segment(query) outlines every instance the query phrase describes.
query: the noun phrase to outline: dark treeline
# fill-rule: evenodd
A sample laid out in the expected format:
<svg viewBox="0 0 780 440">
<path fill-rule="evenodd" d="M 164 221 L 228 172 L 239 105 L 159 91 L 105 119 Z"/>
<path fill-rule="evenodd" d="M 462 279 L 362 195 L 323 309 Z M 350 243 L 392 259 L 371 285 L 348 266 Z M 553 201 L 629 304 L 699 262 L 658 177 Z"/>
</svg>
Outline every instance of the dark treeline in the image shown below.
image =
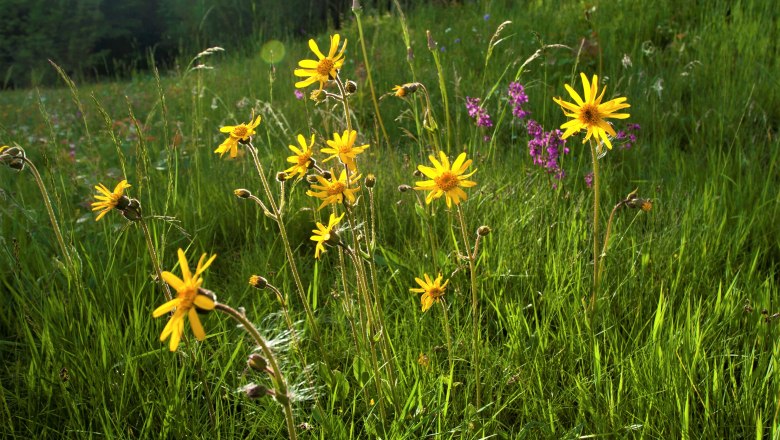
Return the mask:
<svg viewBox="0 0 780 440">
<path fill-rule="evenodd" d="M 159 66 L 172 68 L 179 55 L 188 56 L 208 47 L 219 46 L 235 51 L 254 51 L 264 39 L 307 37 L 330 26 L 338 29 L 351 12 L 352 0 L 0 0 L 0 88 L 13 88 L 52 84 L 56 81 L 56 73 L 47 61 L 51 59 L 71 75 L 79 79 L 119 78 L 136 71 L 148 69 L 150 54 Z M 366 11 L 383 13 L 393 8 L 393 0 L 360 0 Z M 421 0 L 400 0 L 401 7 L 408 8 Z"/>
</svg>

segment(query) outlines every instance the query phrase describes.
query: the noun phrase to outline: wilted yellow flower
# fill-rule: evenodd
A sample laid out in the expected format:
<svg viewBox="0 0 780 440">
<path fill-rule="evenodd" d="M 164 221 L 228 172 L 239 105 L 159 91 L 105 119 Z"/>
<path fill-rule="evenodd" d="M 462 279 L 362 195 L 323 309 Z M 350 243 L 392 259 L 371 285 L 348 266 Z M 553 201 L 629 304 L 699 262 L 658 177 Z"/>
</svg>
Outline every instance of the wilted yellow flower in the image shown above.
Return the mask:
<svg viewBox="0 0 780 440">
<path fill-rule="evenodd" d="M 425 281 L 419 278 L 415 278 L 415 280 L 420 286 L 420 288 L 411 288 L 410 292 L 423 293 L 421 298 L 422 310 L 424 312 L 428 310 L 434 303 L 440 301 L 440 298 L 444 296 L 446 287 L 449 282 L 449 280 L 441 284 L 442 277 L 441 273 L 433 282 L 427 274 L 424 274 Z"/>
<path fill-rule="evenodd" d="M 418 83 L 407 83 L 402 85 L 397 85 L 393 87 L 394 96 L 399 97 L 405 97 L 415 92 L 418 87 Z"/>
<path fill-rule="evenodd" d="M 300 77 L 309 77 L 304 80 L 295 83 L 295 88 L 304 88 L 316 82 L 320 83 L 320 89 L 323 89 L 325 83 L 329 80 L 335 79 L 344 62 L 344 53 L 347 41 L 345 39 L 340 51 L 337 55 L 337 53 L 340 37 L 338 33 L 330 37 L 330 48 L 327 56 L 323 55 L 314 39 L 309 39 L 309 46 L 312 51 L 317 56 L 318 60 L 306 59 L 299 61 L 299 69 L 295 69 L 294 75 Z"/>
<path fill-rule="evenodd" d="M 560 128 L 565 129 L 562 140 L 584 129 L 588 130 L 583 143 L 592 137 L 598 142 L 603 141 L 609 149 L 613 148 L 608 135 L 615 137 L 616 133 L 606 118 L 625 119 L 631 115 L 624 113 L 614 113 L 619 110 L 630 107 L 625 97 L 616 98 L 605 103 L 601 103 L 605 93 L 606 87 L 598 94 L 598 76 L 594 74 L 590 83 L 584 73 L 580 73 L 583 85 L 584 99 L 570 86 L 566 83 L 565 88 L 576 103 L 571 103 L 558 98 L 553 98 L 556 103 L 562 107 L 566 116 L 574 119 L 563 124 Z M 566 113 L 567 109 L 571 113 Z"/>
<path fill-rule="evenodd" d="M 335 132 L 333 140 L 327 140 L 327 144 L 332 148 L 322 148 L 322 153 L 331 154 L 325 161 L 338 157 L 351 171 L 356 171 L 355 157 L 370 146 L 367 144 L 357 147 L 353 147 L 358 133 L 354 130 L 350 131 L 345 130 L 342 136 Z"/>
<path fill-rule="evenodd" d="M 317 229 L 311 231 L 315 234 L 309 238 L 317 243 L 315 249 L 315 258 L 319 258 L 321 252 L 326 252 L 325 245 L 326 243 L 330 245 L 337 244 L 339 240 L 338 234 L 335 232 L 335 228 L 345 215 L 343 214 L 337 217 L 335 214 L 331 213 L 329 219 L 327 227 L 318 221 L 316 224 Z"/>
<path fill-rule="evenodd" d="M 237 146 L 239 141 L 248 141 L 250 137 L 256 134 L 255 128 L 261 123 L 261 116 L 257 116 L 257 118 L 252 122 L 248 124 L 243 123 L 236 126 L 225 126 L 220 128 L 220 132 L 229 134 L 228 138 L 213 152 L 218 153 L 222 156 L 226 152 L 230 151 L 230 157 L 235 158 L 238 154 L 238 150 Z"/>
<path fill-rule="evenodd" d="M 319 175 L 315 176 L 320 185 L 312 184 L 311 188 L 318 191 L 310 190 L 305 194 L 324 200 L 318 209 L 322 209 L 323 207 L 333 203 L 342 203 L 345 196 L 350 203 L 356 201 L 355 192 L 361 188 L 358 186 L 354 186 L 362 176 L 358 175 L 353 175 L 348 179 L 346 174 L 346 170 L 342 170 L 338 180 L 332 170 L 330 170 L 331 177 L 330 181 Z"/>
<path fill-rule="evenodd" d="M 153 313 L 154 319 L 175 309 L 173 315 L 163 330 L 160 340 L 164 341 L 170 336 L 169 350 L 174 352 L 179 344 L 184 328 L 184 316 L 188 316 L 192 330 L 197 339 L 201 341 L 205 339 L 206 335 L 197 313 L 196 309 L 211 310 L 215 308 L 215 300 L 209 296 L 198 292 L 203 280 L 199 277 L 210 265 L 217 256 L 213 254 L 207 261 L 205 252 L 199 259 L 195 273 L 191 273 L 184 251 L 179 248 L 178 257 L 183 279 L 167 271 L 162 272 L 162 279 L 177 291 L 177 297 L 158 307 Z"/>
<path fill-rule="evenodd" d="M 127 183 L 127 180 L 123 180 L 118 183 L 112 192 L 107 187 L 102 184 L 98 184 L 95 188 L 100 194 L 97 194 L 93 197 L 97 200 L 91 204 L 92 208 L 92 211 L 101 211 L 95 221 L 99 220 L 118 205 L 123 198 L 125 189 L 131 187 L 131 185 Z"/>
<path fill-rule="evenodd" d="M 467 200 L 467 194 L 460 188 L 467 188 L 475 186 L 476 182 L 466 180 L 477 171 L 476 170 L 464 175 L 464 173 L 471 164 L 472 160 L 466 160 L 466 154 L 462 152 L 451 166 L 445 152 L 439 151 L 441 161 L 439 161 L 431 154 L 429 159 L 435 167 L 430 167 L 419 165 L 418 170 L 432 180 L 422 181 L 416 182 L 415 190 L 421 190 L 430 191 L 426 198 L 426 204 L 429 204 L 432 200 L 445 195 L 447 207 L 451 207 L 452 202 L 457 206 L 461 200 Z"/>
<path fill-rule="evenodd" d="M 287 162 L 295 164 L 291 167 L 284 171 L 292 176 L 293 175 L 298 174 L 298 180 L 305 176 L 312 162 L 311 157 L 313 153 L 312 148 L 315 138 L 313 134 L 308 145 L 303 135 L 297 135 L 298 144 L 302 147 L 299 149 L 293 145 L 287 146 L 295 155 L 287 157 Z"/>
</svg>

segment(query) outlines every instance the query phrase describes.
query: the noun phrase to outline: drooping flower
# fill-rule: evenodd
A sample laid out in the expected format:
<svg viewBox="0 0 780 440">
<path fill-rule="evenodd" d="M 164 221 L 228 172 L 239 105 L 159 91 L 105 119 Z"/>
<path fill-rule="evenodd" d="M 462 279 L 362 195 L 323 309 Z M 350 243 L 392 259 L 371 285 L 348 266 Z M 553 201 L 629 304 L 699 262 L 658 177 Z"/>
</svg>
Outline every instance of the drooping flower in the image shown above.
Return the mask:
<svg viewBox="0 0 780 440">
<path fill-rule="evenodd" d="M 440 301 L 443 296 L 444 296 L 446 287 L 450 280 L 445 281 L 443 285 L 441 284 L 442 278 L 441 274 L 434 280 L 432 281 L 428 274 L 423 274 L 425 279 L 415 278 L 415 280 L 420 287 L 418 288 L 410 288 L 410 292 L 422 293 L 421 302 L 423 312 L 427 311 L 434 303 Z"/>
<path fill-rule="evenodd" d="M 216 304 L 214 298 L 200 292 L 199 289 L 203 281 L 200 276 L 210 265 L 217 256 L 213 254 L 207 261 L 205 252 L 199 259 L 195 273 L 191 273 L 184 251 L 179 248 L 178 257 L 183 279 L 167 271 L 162 272 L 162 279 L 177 291 L 177 297 L 167 302 L 154 310 L 153 317 L 157 318 L 173 310 L 173 315 L 161 333 L 160 341 L 164 341 L 170 336 L 169 350 L 174 352 L 177 348 L 183 334 L 185 314 L 189 319 L 190 325 L 196 338 L 201 341 L 205 339 L 206 335 L 196 309 L 207 310 L 213 310 Z"/>
<path fill-rule="evenodd" d="M 317 229 L 311 231 L 314 235 L 309 238 L 317 243 L 315 249 L 315 258 L 319 259 L 320 253 L 326 252 L 325 244 L 334 245 L 339 242 L 339 237 L 335 230 L 336 227 L 342 219 L 344 215 L 343 213 L 338 217 L 331 212 L 327 226 L 319 222 L 316 223 Z"/>
<path fill-rule="evenodd" d="M 298 173 L 298 180 L 305 176 L 312 163 L 311 157 L 313 153 L 312 148 L 315 138 L 313 134 L 308 145 L 303 135 L 298 134 L 297 138 L 298 142 L 301 147 L 300 149 L 292 145 L 287 146 L 295 155 L 287 157 L 287 162 L 294 164 L 284 172 L 288 173 L 291 177 Z"/>
<path fill-rule="evenodd" d="M 406 83 L 402 85 L 397 85 L 393 87 L 393 92 L 394 96 L 403 98 L 414 93 L 417 89 L 420 83 Z"/>
<path fill-rule="evenodd" d="M 315 176 L 320 185 L 312 184 L 311 188 L 318 191 L 308 190 L 306 194 L 323 200 L 318 209 L 321 209 L 326 206 L 333 203 L 342 203 L 345 197 L 350 203 L 354 203 L 356 199 L 355 192 L 359 190 L 360 186 L 354 186 L 362 176 L 358 175 L 353 175 L 347 178 L 346 170 L 342 170 L 337 180 L 332 170 L 330 170 L 330 181 L 319 175 Z"/>
<path fill-rule="evenodd" d="M 220 128 L 220 132 L 229 134 L 228 138 L 213 152 L 222 155 L 229 151 L 231 159 L 237 157 L 238 152 L 238 148 L 237 148 L 239 141 L 248 141 L 250 137 L 256 134 L 255 128 L 261 123 L 261 116 L 258 115 L 254 122 L 247 124 L 242 123 L 236 126 L 225 126 Z"/>
<path fill-rule="evenodd" d="M 121 180 L 116 186 L 112 192 L 104 184 L 99 184 L 94 188 L 101 194 L 97 194 L 93 197 L 97 200 L 91 204 L 92 208 L 92 211 L 101 211 L 95 221 L 99 220 L 110 211 L 118 206 L 126 199 L 126 203 L 129 203 L 129 199 L 124 196 L 124 190 L 132 186 L 126 182 L 128 180 Z"/>
<path fill-rule="evenodd" d="M 598 94 L 598 76 L 594 74 L 590 83 L 585 75 L 581 72 L 581 79 L 583 84 L 584 100 L 568 83 L 564 86 L 576 103 L 571 103 L 559 98 L 553 98 L 556 103 L 561 106 L 566 117 L 574 118 L 560 126 L 565 131 L 562 137 L 564 140 L 573 134 L 585 129 L 587 133 L 583 141 L 585 144 L 592 136 L 597 142 L 603 142 L 610 150 L 612 146 L 609 136 L 615 137 L 616 133 L 610 123 L 606 121 L 607 118 L 622 119 L 629 118 L 629 114 L 615 112 L 631 106 L 625 102 L 627 98 L 621 97 L 602 103 L 606 87 Z"/>
<path fill-rule="evenodd" d="M 443 195 L 446 197 L 446 203 L 449 208 L 453 202 L 457 206 L 461 200 L 467 200 L 467 194 L 460 188 L 467 188 L 475 186 L 476 182 L 466 180 L 477 171 L 475 170 L 468 174 L 464 174 L 466 170 L 472 163 L 472 159 L 466 160 L 466 154 L 462 152 L 451 166 L 449 160 L 444 152 L 440 151 L 440 162 L 432 155 L 428 156 L 434 167 L 430 167 L 419 165 L 418 170 L 432 180 L 416 182 L 415 190 L 419 190 L 430 191 L 426 198 L 426 204 Z"/>
<path fill-rule="evenodd" d="M 316 82 L 320 83 L 320 91 L 327 81 L 335 79 L 344 62 L 344 53 L 346 46 L 347 40 L 345 39 L 340 51 L 337 54 L 340 38 L 339 34 L 335 34 L 330 37 L 330 48 L 327 56 L 323 55 L 314 39 L 309 39 L 309 47 L 319 59 L 315 60 L 307 59 L 301 60 L 298 64 L 300 68 L 294 70 L 294 76 L 307 78 L 295 83 L 295 88 L 304 88 Z"/>
<path fill-rule="evenodd" d="M 338 133 L 334 133 L 333 140 L 326 140 L 330 148 L 323 148 L 321 152 L 332 155 L 324 160 L 327 161 L 337 157 L 353 172 L 356 170 L 355 157 L 370 146 L 367 144 L 357 147 L 353 146 L 357 137 L 357 133 L 355 130 L 349 131 L 345 131 L 340 137 Z"/>
</svg>

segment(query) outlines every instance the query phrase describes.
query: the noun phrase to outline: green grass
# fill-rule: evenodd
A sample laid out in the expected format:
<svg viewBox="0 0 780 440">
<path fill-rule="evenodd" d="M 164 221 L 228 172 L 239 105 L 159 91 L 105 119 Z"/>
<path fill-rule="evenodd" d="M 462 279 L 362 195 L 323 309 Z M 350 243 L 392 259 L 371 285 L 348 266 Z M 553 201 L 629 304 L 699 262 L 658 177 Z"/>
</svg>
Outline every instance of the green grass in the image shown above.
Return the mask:
<svg viewBox="0 0 780 440">
<path fill-rule="evenodd" d="M 174 355 L 157 340 L 165 322 L 150 315 L 163 301 L 140 229 L 113 213 L 96 224 L 89 208 L 95 183 L 111 186 L 126 175 L 146 215 L 164 269 L 173 270 L 177 247 L 187 248 L 191 260 L 202 252 L 219 254 L 204 282 L 224 303 L 242 307 L 274 345 L 295 396 L 293 407 L 301 438 L 626 438 L 780 438 L 778 319 L 764 319 L 778 312 L 780 249 L 778 188 L 780 177 L 777 9 L 762 1 L 739 2 L 657 2 L 652 9 L 622 2 L 602 2 L 586 22 L 581 2 L 465 2 L 445 8 L 424 5 L 407 14 L 416 78 L 411 77 L 399 16 L 362 16 L 367 47 L 379 95 L 414 78 L 429 89 L 439 127 L 445 126 L 437 73 L 425 39 L 428 29 L 438 43 L 452 119 L 452 152 L 468 151 L 478 169 L 464 209 L 470 230 L 486 224 L 494 231 L 482 242 L 477 268 L 481 311 L 483 408 L 474 408 L 469 278 L 456 217 L 438 200 L 431 209 L 415 209 L 415 196 L 395 189 L 401 184 L 414 184 L 416 164 L 426 164 L 431 145 L 421 138 L 413 116 L 423 110 L 391 96 L 378 102 L 393 145 L 381 145 L 354 25 L 339 32 L 349 40 L 343 75 L 360 85 L 352 100 L 359 133 L 373 146 L 359 158 L 361 171 L 377 175 L 379 301 L 394 351 L 400 412 L 380 418 L 367 354 L 356 352 L 345 314 L 336 250 L 315 261 L 310 231 L 327 210 L 318 213 L 304 183 L 287 186 L 286 225 L 310 305 L 314 308 L 331 371 L 323 368 L 292 279 L 275 223 L 253 205 L 232 195 L 236 187 L 262 194 L 251 159 L 222 160 L 211 152 L 224 139 L 218 127 L 249 121 L 253 109 L 264 117 L 255 140 L 269 176 L 282 169 L 296 133 L 318 133 L 318 147 L 341 127 L 341 108 L 294 99 L 292 70 L 299 59 L 312 57 L 304 41 L 284 41 L 288 55 L 273 68 L 258 58 L 238 59 L 222 54 L 203 59 L 213 70 L 177 72 L 120 83 L 77 85 L 84 120 L 68 89 L 3 92 L 0 107 L 0 140 L 22 146 L 42 173 L 65 236 L 79 262 L 79 283 L 69 276 L 31 174 L 0 167 L 0 421 L 4 438 L 284 438 L 287 434 L 281 409 L 270 399 L 248 400 L 239 388 L 261 378 L 245 368 L 253 344 L 225 317 L 212 313 L 203 318 L 208 340 L 184 346 Z M 568 177 L 557 190 L 528 157 L 526 132 L 505 108 L 506 86 L 541 42 L 574 47 L 547 51 L 522 72 L 533 117 L 549 131 L 565 121 L 551 97 L 565 95 L 564 82 L 577 87 L 579 70 L 608 77 L 607 94 L 629 98 L 631 121 L 642 126 L 637 144 L 630 150 L 613 149 L 602 161 L 602 215 L 634 188 L 654 202 L 650 213 L 623 209 L 615 217 L 596 316 L 589 317 L 582 305 L 590 297 L 592 196 L 581 178 L 591 169 L 588 148 L 572 137 L 564 164 Z M 446 297 L 453 335 L 454 385 L 446 419 L 439 427 L 449 369 L 440 305 L 420 314 L 419 297 L 408 292 L 415 277 L 441 272 L 451 279 Z M 291 349 L 278 302 L 245 282 L 251 274 L 263 275 L 289 295 L 308 370 Z M 465 96 L 481 96 L 498 128 L 494 133 L 477 130 L 465 110 Z M 504 19 L 510 21 L 482 76 L 490 37 Z M 427 370 L 417 363 L 420 352 L 431 358 Z M 581 38 L 588 41 L 577 58 Z"/>
</svg>

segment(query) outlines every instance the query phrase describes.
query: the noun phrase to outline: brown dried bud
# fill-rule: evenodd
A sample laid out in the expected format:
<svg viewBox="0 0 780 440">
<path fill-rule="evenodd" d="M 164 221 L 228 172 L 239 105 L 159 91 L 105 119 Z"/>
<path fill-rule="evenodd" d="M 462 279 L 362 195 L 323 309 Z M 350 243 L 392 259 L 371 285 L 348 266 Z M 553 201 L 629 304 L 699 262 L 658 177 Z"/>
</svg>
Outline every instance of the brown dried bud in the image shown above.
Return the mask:
<svg viewBox="0 0 780 440">
<path fill-rule="evenodd" d="M 234 195 L 240 198 L 247 199 L 245 198 L 250 198 L 252 195 L 250 191 L 246 189 L 241 188 L 239 189 L 234 190 Z"/>
<path fill-rule="evenodd" d="M 123 195 L 118 201 L 116 207 L 122 214 L 125 218 L 133 222 L 142 220 L 142 215 L 140 202 L 136 199 L 131 199 Z"/>
<path fill-rule="evenodd" d="M 318 180 L 316 176 L 314 175 L 307 175 L 306 178 L 307 183 L 312 184 L 314 184 L 318 182 Z"/>
<path fill-rule="evenodd" d="M 406 184 L 403 184 L 398 186 L 398 191 L 402 193 L 412 190 L 412 188 L 411 186 Z"/>
<path fill-rule="evenodd" d="M 322 173 L 323 178 L 330 180 L 332 177 L 332 172 L 327 170 L 324 170 Z"/>
<path fill-rule="evenodd" d="M 248 367 L 256 371 L 260 371 L 265 372 L 268 367 L 268 363 L 266 359 L 257 353 L 252 353 L 248 358 L 247 363 Z"/>
<path fill-rule="evenodd" d="M 491 232 L 492 231 L 490 227 L 483 225 L 484 226 L 480 226 L 477 230 L 477 233 L 478 235 L 483 237 L 489 235 Z"/>
<path fill-rule="evenodd" d="M 283 171 L 276 173 L 276 180 L 281 183 L 281 182 L 285 182 L 289 178 L 288 174 L 284 171 Z"/>
<path fill-rule="evenodd" d="M 418 169 L 416 169 L 413 173 L 414 176 L 418 178 L 423 178 L 424 176 L 424 174 Z"/>
<path fill-rule="evenodd" d="M 354 81 L 351 80 L 347 81 L 345 85 L 345 89 L 348 94 L 352 94 L 356 92 L 357 90 L 357 83 Z"/>
<path fill-rule="evenodd" d="M 431 33 L 430 30 L 426 30 L 427 42 L 427 43 L 429 50 L 434 51 L 436 50 L 437 43 L 434 41 Z"/>
<path fill-rule="evenodd" d="M 249 280 L 249 284 L 253 287 L 257 288 L 258 289 L 264 289 L 267 287 L 268 283 L 267 279 L 261 276 L 256 275 L 252 275 Z"/>
<path fill-rule="evenodd" d="M 365 179 L 364 183 L 367 188 L 372 188 L 375 186 L 376 182 L 376 178 L 374 174 L 368 174 Z"/>
<path fill-rule="evenodd" d="M 273 396 L 275 395 L 274 391 L 261 384 L 247 384 L 243 389 L 247 396 L 251 399 L 256 399 L 267 396 Z"/>
</svg>

